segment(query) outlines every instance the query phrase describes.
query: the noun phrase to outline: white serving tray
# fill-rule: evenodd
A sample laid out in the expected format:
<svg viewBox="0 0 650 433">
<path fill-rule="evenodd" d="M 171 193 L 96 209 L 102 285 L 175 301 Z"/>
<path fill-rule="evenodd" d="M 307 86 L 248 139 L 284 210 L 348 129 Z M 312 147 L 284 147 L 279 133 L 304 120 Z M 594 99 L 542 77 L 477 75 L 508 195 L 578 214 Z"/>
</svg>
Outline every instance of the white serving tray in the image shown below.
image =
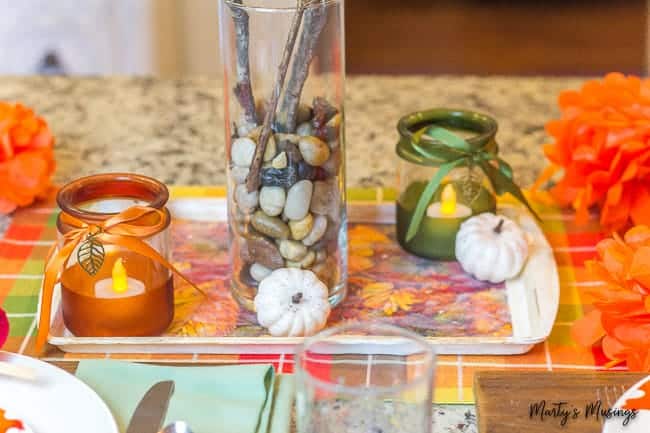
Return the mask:
<svg viewBox="0 0 650 433">
<path fill-rule="evenodd" d="M 506 282 L 506 290 L 513 334 L 507 337 L 426 337 L 435 346 L 437 354 L 484 355 L 512 355 L 526 353 L 536 344 L 544 341 L 550 334 L 559 306 L 559 281 L 557 267 L 552 250 L 541 229 L 533 218 L 523 207 L 516 205 L 500 205 L 498 212 L 518 222 L 527 234 L 529 241 L 529 259 L 519 276 Z M 269 336 L 255 337 L 122 337 L 102 338 L 76 337 L 64 328 L 60 306 L 60 292 L 57 286 L 55 291 L 51 329 L 48 342 L 66 352 L 84 353 L 191 354 L 268 354 L 291 353 L 303 338 L 273 337 Z M 171 201 L 169 208 L 175 218 L 207 221 L 223 221 L 227 218 L 225 198 L 184 198 Z M 395 207 L 393 203 L 378 204 L 374 202 L 354 201 L 348 204 L 348 222 L 391 224 L 395 222 Z M 387 337 L 369 341 L 366 336 L 356 342 L 355 352 L 362 353 L 373 344 L 396 343 Z"/>
</svg>

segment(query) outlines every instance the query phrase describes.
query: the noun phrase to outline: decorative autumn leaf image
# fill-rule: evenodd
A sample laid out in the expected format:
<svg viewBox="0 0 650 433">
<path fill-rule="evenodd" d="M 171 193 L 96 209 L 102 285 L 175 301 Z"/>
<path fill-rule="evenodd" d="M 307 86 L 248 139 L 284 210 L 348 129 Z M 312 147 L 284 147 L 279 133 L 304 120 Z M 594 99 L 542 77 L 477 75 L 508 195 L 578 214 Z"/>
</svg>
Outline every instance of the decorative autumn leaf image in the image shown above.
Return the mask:
<svg viewBox="0 0 650 433">
<path fill-rule="evenodd" d="M 381 243 L 385 244 L 389 244 L 393 242 L 389 236 L 372 226 L 367 224 L 358 224 L 350 227 L 348 234 L 350 247 L 353 247 L 361 245 L 369 245 Z"/>
<path fill-rule="evenodd" d="M 80 246 L 77 252 L 77 260 L 81 267 L 90 275 L 95 275 L 100 269 L 104 262 L 105 252 L 103 244 L 91 234 Z"/>
<path fill-rule="evenodd" d="M 357 248 L 353 248 L 352 251 L 353 254 L 358 257 L 371 257 L 374 255 L 374 251 L 372 248 L 366 247 L 361 247 Z"/>
<path fill-rule="evenodd" d="M 348 268 L 350 273 L 359 273 L 367 270 L 373 267 L 375 263 L 371 258 L 354 255 L 352 253 L 348 259 Z"/>
<path fill-rule="evenodd" d="M 192 321 L 194 320 L 190 320 L 185 322 L 180 326 L 174 329 L 172 332 L 174 335 L 184 337 L 200 337 L 213 336 L 216 332 L 216 325 L 207 323 Z"/>
<path fill-rule="evenodd" d="M 197 285 L 200 289 L 206 293 L 207 298 L 187 284 L 181 284 L 175 292 L 175 316 L 168 333 L 172 335 L 183 336 L 227 336 L 235 329 L 239 313 L 239 307 L 230 294 L 228 288 L 224 286 L 223 281 L 217 281 Z"/>
<path fill-rule="evenodd" d="M 389 237 L 380 231 L 368 225 L 356 225 L 350 228 L 348 237 L 349 249 L 349 257 L 348 264 L 350 273 L 362 272 L 374 266 L 375 262 L 371 259 L 375 254 L 375 245 L 384 244 L 391 242 Z"/>
<path fill-rule="evenodd" d="M 11 429 L 23 430 L 24 428 L 22 422 L 17 420 L 10 420 L 5 417 L 6 412 L 0 408 L 0 433 L 7 433 Z"/>
<path fill-rule="evenodd" d="M 204 296 L 195 290 L 188 284 L 181 283 L 176 288 L 174 292 L 174 310 L 175 314 L 173 323 L 172 324 L 172 329 L 179 322 L 186 321 L 188 317 L 190 317 L 203 300 Z M 203 284 L 197 285 L 200 289 L 205 291 L 209 289 L 209 284 Z"/>
<path fill-rule="evenodd" d="M 379 282 L 374 282 L 366 284 L 362 289 L 361 296 L 364 301 L 364 305 L 370 308 L 381 308 L 388 299 L 391 294 L 394 287 L 393 283 Z"/>
<path fill-rule="evenodd" d="M 378 282 L 366 285 L 362 290 L 362 297 L 364 301 L 364 305 L 369 308 L 376 309 L 381 309 L 385 315 L 390 316 L 401 310 L 405 312 L 410 310 L 415 301 L 415 296 L 410 292 L 411 288 L 396 290 L 392 283 L 386 283 Z"/>
<path fill-rule="evenodd" d="M 390 316 L 399 310 L 405 311 L 409 311 L 413 303 L 415 302 L 414 297 L 411 293 L 405 292 L 398 292 L 393 294 L 389 298 L 388 303 L 385 305 L 383 310 L 385 314 Z"/>
</svg>

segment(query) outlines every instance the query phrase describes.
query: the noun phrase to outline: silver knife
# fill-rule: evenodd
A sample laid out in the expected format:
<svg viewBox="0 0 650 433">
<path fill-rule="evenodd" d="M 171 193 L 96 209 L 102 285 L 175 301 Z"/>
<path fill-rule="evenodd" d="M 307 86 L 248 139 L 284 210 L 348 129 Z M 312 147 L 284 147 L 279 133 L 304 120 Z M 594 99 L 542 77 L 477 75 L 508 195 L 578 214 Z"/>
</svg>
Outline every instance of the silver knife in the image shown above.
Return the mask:
<svg viewBox="0 0 650 433">
<path fill-rule="evenodd" d="M 140 401 L 133 414 L 129 423 L 126 433 L 158 433 L 165 419 L 171 397 L 174 391 L 174 381 L 162 381 L 153 385 L 144 395 Z"/>
</svg>

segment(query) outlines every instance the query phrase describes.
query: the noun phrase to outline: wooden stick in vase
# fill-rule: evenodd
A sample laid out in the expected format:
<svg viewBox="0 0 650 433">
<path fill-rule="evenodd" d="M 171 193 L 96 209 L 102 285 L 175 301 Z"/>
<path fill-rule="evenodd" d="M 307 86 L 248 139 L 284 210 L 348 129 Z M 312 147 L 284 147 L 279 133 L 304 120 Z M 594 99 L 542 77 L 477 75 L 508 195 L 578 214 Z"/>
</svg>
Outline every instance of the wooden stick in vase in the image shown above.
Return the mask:
<svg viewBox="0 0 650 433">
<path fill-rule="evenodd" d="M 262 129 L 255 151 L 254 156 L 249 173 L 246 180 L 246 184 L 248 192 L 252 192 L 258 190 L 260 185 L 260 173 L 267 144 L 272 132 L 272 126 L 281 92 L 283 88 L 289 65 L 300 27 L 304 13 L 305 5 L 302 0 L 297 0 L 297 7 L 293 18 L 284 50 L 282 59 L 278 70 L 278 74 L 271 98 L 265 117 Z"/>
<path fill-rule="evenodd" d="M 314 5 L 305 12 L 303 29 L 294 58 L 291 74 L 280 105 L 277 122 L 280 132 L 290 133 L 295 131 L 297 115 L 302 91 L 309 74 L 309 69 L 314 56 L 316 46 L 318 42 L 323 29 L 327 20 L 327 10 L 324 5 L 318 6 Z"/>
<path fill-rule="evenodd" d="M 237 78 L 237 83 L 234 88 L 234 93 L 240 105 L 244 111 L 245 121 L 256 126 L 257 123 L 256 106 L 251 84 L 250 73 L 249 48 L 250 35 L 249 28 L 249 15 L 243 8 L 236 5 L 244 6 L 242 0 L 232 0 L 230 7 L 235 28 L 236 38 L 236 50 L 237 60 L 236 64 Z"/>
</svg>

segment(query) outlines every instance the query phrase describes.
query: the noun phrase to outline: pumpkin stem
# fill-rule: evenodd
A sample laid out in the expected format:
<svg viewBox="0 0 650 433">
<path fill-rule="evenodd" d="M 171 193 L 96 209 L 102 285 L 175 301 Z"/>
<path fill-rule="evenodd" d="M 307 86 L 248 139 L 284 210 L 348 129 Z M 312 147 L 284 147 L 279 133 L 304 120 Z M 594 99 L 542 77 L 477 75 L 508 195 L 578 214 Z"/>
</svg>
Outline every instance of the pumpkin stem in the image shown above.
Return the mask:
<svg viewBox="0 0 650 433">
<path fill-rule="evenodd" d="M 294 294 L 291 299 L 293 304 L 299 304 L 301 301 L 303 297 L 303 293 L 301 292 L 297 292 L 299 293 Z"/>
<path fill-rule="evenodd" d="M 503 218 L 499 220 L 499 222 L 495 228 L 493 229 L 495 233 L 499 234 L 501 233 L 504 222 L 504 220 Z"/>
</svg>

